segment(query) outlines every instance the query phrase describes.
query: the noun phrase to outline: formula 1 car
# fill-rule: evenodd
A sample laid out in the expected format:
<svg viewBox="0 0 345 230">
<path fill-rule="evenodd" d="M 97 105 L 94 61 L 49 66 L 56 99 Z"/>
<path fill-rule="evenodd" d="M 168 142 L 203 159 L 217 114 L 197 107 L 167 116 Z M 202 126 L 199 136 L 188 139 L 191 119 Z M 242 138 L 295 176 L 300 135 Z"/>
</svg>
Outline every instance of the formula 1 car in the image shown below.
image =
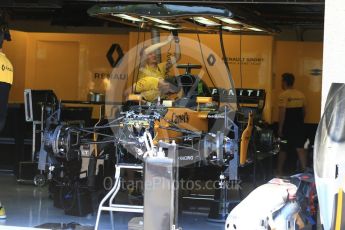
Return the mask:
<svg viewBox="0 0 345 230">
<path fill-rule="evenodd" d="M 222 57 L 218 57 L 215 52 L 202 45 L 199 36 L 197 41 L 179 37 L 183 45 L 181 54 L 191 56 L 197 64 L 176 65 L 177 69 L 170 82 L 179 89 L 178 97 L 148 103 L 132 90 L 125 101 L 113 102 L 114 95 L 122 95 L 126 89 L 136 82 L 140 59 L 137 63 L 138 50 L 145 42 L 138 44 L 116 63 L 114 63 L 113 75 L 128 72 L 127 84 L 121 88 L 117 78 L 110 79 L 104 107 L 106 111 L 113 110 L 115 104 L 119 106 L 116 116 L 103 120 L 92 127 L 85 127 L 80 124 L 68 124 L 60 119 L 61 104 L 57 100 L 44 102 L 44 131 L 40 155 L 40 170 L 48 169 L 59 185 L 71 184 L 79 175 L 81 158 L 102 159 L 109 155 L 104 146 L 110 143 L 113 147 L 114 162 L 144 162 L 151 147 L 149 143 L 157 143 L 174 141 L 178 146 L 177 166 L 184 168 L 201 168 L 200 173 L 193 173 L 200 176 L 207 174 L 214 180 L 229 182 L 238 180 L 238 168 L 248 163 L 248 156 L 255 154 L 258 150 L 273 152 L 277 150 L 273 132 L 260 122 L 260 116 L 265 104 L 265 91 L 261 89 L 236 89 L 233 81 L 228 63 L 219 60 L 227 60 L 222 35 L 227 28 L 225 24 L 234 16 L 227 8 L 206 6 L 200 7 L 164 4 L 124 5 L 103 5 L 99 4 L 90 9 L 88 13 L 92 16 L 136 27 L 140 29 L 159 28 L 172 31 L 177 37 L 177 30 L 219 32 Z M 250 25 L 253 21 L 247 20 L 241 27 L 244 33 L 275 32 L 265 24 L 257 25 L 262 29 L 254 31 Z M 90 185 L 95 172 L 96 160 L 90 160 L 88 177 Z M 84 145 L 95 146 L 89 156 L 82 156 Z M 227 207 L 218 212 L 224 220 L 229 210 Z M 215 168 L 215 171 L 207 171 L 204 167 Z M 246 107 L 241 104 L 254 104 L 254 107 Z M 203 53 L 208 53 L 207 63 Z M 252 148 L 254 136 L 256 147 Z M 169 49 L 166 53 L 167 59 L 170 55 Z M 185 69 L 182 75 L 178 69 Z M 223 192 L 227 187 L 222 185 Z M 195 55 L 197 50 L 201 55 Z M 185 174 L 189 177 L 190 171 Z M 196 70 L 201 70 L 196 75 Z M 75 162 L 72 167 L 71 162 Z"/>
</svg>

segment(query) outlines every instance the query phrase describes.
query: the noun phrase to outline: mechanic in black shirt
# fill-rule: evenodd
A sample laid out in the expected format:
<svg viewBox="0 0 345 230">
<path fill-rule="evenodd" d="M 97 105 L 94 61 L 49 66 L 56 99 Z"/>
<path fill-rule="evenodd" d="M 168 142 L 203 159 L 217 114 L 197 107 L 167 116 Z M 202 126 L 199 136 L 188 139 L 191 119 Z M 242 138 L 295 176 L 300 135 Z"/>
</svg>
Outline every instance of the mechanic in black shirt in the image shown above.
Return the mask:
<svg viewBox="0 0 345 230">
<path fill-rule="evenodd" d="M 304 126 L 305 108 L 305 97 L 303 93 L 293 88 L 295 78 L 293 74 L 289 73 L 284 73 L 282 76 L 282 87 L 284 91 L 280 94 L 279 99 L 279 129 L 278 134 L 281 139 L 287 141 L 287 143 L 282 145 L 282 148 L 278 158 L 278 166 L 277 171 L 278 175 L 282 175 L 283 171 L 283 167 L 286 159 L 286 151 L 292 151 L 296 149 L 300 163 L 301 169 L 304 171 L 307 165 L 307 156 L 306 152 L 304 148 L 305 138 Z"/>
</svg>

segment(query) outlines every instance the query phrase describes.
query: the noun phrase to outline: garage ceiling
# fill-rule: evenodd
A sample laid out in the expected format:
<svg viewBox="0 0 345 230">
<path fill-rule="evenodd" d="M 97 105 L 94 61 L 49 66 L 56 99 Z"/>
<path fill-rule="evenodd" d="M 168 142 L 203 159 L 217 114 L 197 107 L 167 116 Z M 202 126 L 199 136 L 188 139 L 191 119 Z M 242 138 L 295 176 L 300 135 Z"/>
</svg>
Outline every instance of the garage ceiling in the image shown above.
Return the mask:
<svg viewBox="0 0 345 230">
<path fill-rule="evenodd" d="M 119 4 L 127 2 L 136 3 L 153 2 L 158 4 L 162 2 L 192 4 L 196 4 L 200 5 L 200 0 L 171 0 L 165 1 L 147 0 L 143 1 L 125 0 L 112 1 L 98 0 L 1 0 L 0 7 L 9 21 L 26 20 L 49 21 L 52 25 L 65 26 L 85 26 L 89 27 L 91 26 L 102 27 L 106 26 L 123 28 L 123 25 L 108 22 L 95 18 L 90 17 L 86 11 L 95 4 L 104 3 L 114 3 Z M 238 9 L 262 18 L 272 25 L 279 28 L 302 29 L 323 29 L 325 0 L 233 0 L 218 0 L 212 1 L 208 0 L 204 0 L 202 4 L 218 4 L 224 6 Z"/>
</svg>

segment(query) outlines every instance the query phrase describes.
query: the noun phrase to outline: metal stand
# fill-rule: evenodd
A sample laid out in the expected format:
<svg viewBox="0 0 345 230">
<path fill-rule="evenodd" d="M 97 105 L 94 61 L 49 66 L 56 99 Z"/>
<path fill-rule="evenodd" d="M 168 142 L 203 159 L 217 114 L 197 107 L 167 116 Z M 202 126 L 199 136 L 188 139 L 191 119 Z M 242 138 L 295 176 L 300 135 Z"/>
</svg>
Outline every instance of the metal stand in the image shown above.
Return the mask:
<svg viewBox="0 0 345 230">
<path fill-rule="evenodd" d="M 115 175 L 115 183 L 113 187 L 108 193 L 102 200 L 99 205 L 96 222 L 95 229 L 96 230 L 100 229 L 99 228 L 99 222 L 102 210 L 103 211 L 109 211 L 110 213 L 111 222 L 113 225 L 113 216 L 112 212 L 116 211 L 119 212 L 139 213 L 143 213 L 144 209 L 144 207 L 143 206 L 133 205 L 126 205 L 113 203 L 116 196 L 120 189 L 121 185 L 120 180 L 121 182 L 121 169 L 143 170 L 143 166 L 142 165 L 132 164 L 118 164 L 114 167 L 116 168 Z M 105 205 L 106 201 L 110 198 L 109 203 L 108 205 Z"/>
<path fill-rule="evenodd" d="M 149 157 L 146 159 L 145 176 L 145 180 L 151 180 L 153 176 L 156 177 L 156 165 L 160 171 L 164 165 L 166 167 L 165 176 L 161 175 L 162 179 L 169 180 L 170 186 L 171 186 L 169 190 L 164 189 L 164 184 L 154 190 L 146 190 L 149 189 L 145 185 L 145 197 L 151 199 L 149 195 L 154 196 L 159 193 L 168 195 L 160 198 L 168 198 L 163 202 L 167 202 L 165 205 L 168 216 L 164 216 L 164 218 L 160 219 L 159 215 L 155 215 L 154 203 L 150 205 L 150 202 L 145 202 L 148 204 L 145 209 L 144 222 L 144 229 L 153 229 L 152 226 L 160 228 L 154 223 L 157 218 L 159 223 L 163 223 L 171 229 L 178 229 L 178 191 L 175 183 L 178 181 L 178 173 L 177 146 L 174 142 L 171 144 L 159 142 L 159 147 L 168 149 L 168 157 Z M 119 212 L 144 213 L 144 206 L 132 205 L 116 204 L 114 200 L 120 189 L 121 185 L 121 169 L 143 170 L 143 165 L 133 164 L 116 164 L 115 178 L 115 182 L 114 186 L 102 200 L 99 205 L 96 221 L 95 230 L 99 230 L 99 223 L 102 210 L 110 212 L 111 223 L 113 227 L 113 216 L 112 212 L 116 211 Z M 106 205 L 107 200 L 109 200 L 109 204 Z"/>
<path fill-rule="evenodd" d="M 32 180 L 30 179 L 22 179 L 21 174 L 25 172 L 22 172 L 22 168 L 24 163 L 31 165 L 31 169 L 33 167 L 37 168 L 35 156 L 36 152 L 36 146 L 37 130 L 38 130 L 37 126 L 41 126 L 40 127 L 39 131 L 41 136 L 40 139 L 42 145 L 43 136 L 43 132 L 44 126 L 43 128 L 44 122 L 44 107 L 42 104 L 41 109 L 41 120 L 32 121 L 32 145 L 31 162 L 20 162 L 19 177 L 17 180 L 18 183 L 32 183 L 37 186 L 41 187 L 45 184 L 46 180 L 46 177 L 44 176 L 42 171 L 40 171 L 40 174 L 37 174 L 33 176 Z"/>
<path fill-rule="evenodd" d="M 40 125 L 40 129 L 42 132 L 43 127 L 42 122 L 40 121 L 33 121 L 33 125 L 32 138 L 32 152 L 31 161 L 34 162 L 35 160 L 36 144 L 36 138 L 37 130 L 37 126 Z M 41 134 L 41 139 L 42 137 L 42 133 Z"/>
<path fill-rule="evenodd" d="M 242 197 L 242 193 L 241 188 L 239 182 L 238 176 L 239 158 L 237 141 L 239 136 L 236 136 L 233 145 L 234 157 L 229 163 L 229 165 L 225 171 L 220 174 L 218 183 L 219 187 L 215 193 L 214 199 L 212 202 L 208 217 L 208 221 L 213 222 L 219 222 L 223 223 L 225 222 L 229 212 L 239 203 Z M 229 199 L 228 193 L 230 189 L 234 189 L 238 191 L 239 200 L 233 199 Z M 238 133 L 237 126 L 233 126 L 235 133 Z"/>
<path fill-rule="evenodd" d="M 227 217 L 230 211 L 238 204 L 239 204 L 242 196 L 239 181 L 228 181 L 224 175 L 223 172 L 220 176 L 218 185 L 219 183 L 218 193 L 216 194 L 211 206 L 207 220 L 211 222 L 224 223 L 225 223 Z M 233 187 L 238 190 L 238 192 L 239 200 L 231 199 L 228 198 L 228 192 L 229 188 Z"/>
</svg>

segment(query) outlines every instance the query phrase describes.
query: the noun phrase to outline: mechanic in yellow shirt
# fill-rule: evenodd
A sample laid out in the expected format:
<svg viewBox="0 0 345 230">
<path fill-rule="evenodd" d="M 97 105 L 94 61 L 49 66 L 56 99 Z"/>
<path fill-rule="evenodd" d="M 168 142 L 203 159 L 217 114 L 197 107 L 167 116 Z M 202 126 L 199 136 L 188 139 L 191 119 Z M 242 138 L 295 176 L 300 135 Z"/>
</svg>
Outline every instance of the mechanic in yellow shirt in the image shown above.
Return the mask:
<svg viewBox="0 0 345 230">
<path fill-rule="evenodd" d="M 179 42 L 178 38 L 170 34 L 167 40 L 160 43 L 155 44 L 148 47 L 143 48 L 140 54 L 141 56 L 142 65 L 140 67 L 138 76 L 138 80 L 135 86 L 135 92 L 141 94 L 145 100 L 151 102 L 155 101 L 159 97 L 163 97 L 170 93 L 176 93 L 176 88 L 169 83 L 163 80 L 168 76 L 168 69 L 180 59 L 180 49 Z M 174 40 L 175 42 L 175 55 L 167 62 L 162 63 L 158 63 L 156 58 L 155 51 L 166 45 L 170 44 Z"/>
<path fill-rule="evenodd" d="M 5 40 L 10 41 L 11 39 L 9 31 L 7 26 L 3 21 L 3 19 L 0 19 L 0 133 L 4 127 L 5 123 L 8 104 L 8 101 L 10 89 L 13 82 L 13 67 L 11 63 L 7 58 L 5 54 L 2 51 L 3 41 Z M 6 218 L 6 212 L 0 201 L 0 220 Z"/>
<path fill-rule="evenodd" d="M 282 87 L 284 90 L 279 97 L 279 127 L 278 134 L 280 138 L 287 141 L 287 143 L 282 145 L 282 148 L 278 158 L 278 166 L 277 168 L 278 174 L 282 175 L 283 169 L 284 164 L 286 159 L 286 152 L 290 152 L 295 151 L 297 152 L 300 163 L 301 170 L 305 170 L 307 163 L 307 154 L 304 148 L 305 138 L 304 126 L 305 108 L 305 97 L 303 93 L 298 90 L 293 88 L 295 78 L 293 74 L 289 73 L 284 73 L 282 76 Z"/>
<path fill-rule="evenodd" d="M 5 123 L 5 121 L 7 110 L 8 99 L 11 86 L 13 82 L 13 67 L 11 63 L 6 56 L 2 51 L 2 48 L 0 48 L 0 132 L 3 128 Z M 1 44 L 0 44 L 1 47 L 3 45 Z"/>
</svg>

